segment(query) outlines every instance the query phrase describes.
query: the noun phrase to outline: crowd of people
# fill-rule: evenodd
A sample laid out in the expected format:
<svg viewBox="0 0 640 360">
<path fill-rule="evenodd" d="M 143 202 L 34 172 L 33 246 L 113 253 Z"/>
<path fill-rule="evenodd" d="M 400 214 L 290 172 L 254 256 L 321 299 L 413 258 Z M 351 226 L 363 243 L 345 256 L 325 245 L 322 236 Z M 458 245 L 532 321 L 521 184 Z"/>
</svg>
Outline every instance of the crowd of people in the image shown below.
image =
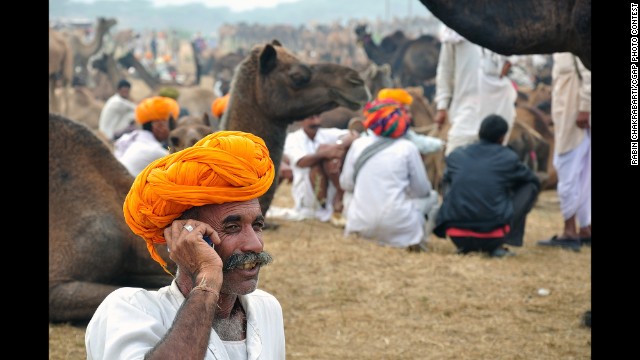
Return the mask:
<svg viewBox="0 0 640 360">
<path fill-rule="evenodd" d="M 250 132 L 216 131 L 184 150 L 170 154 L 166 144 L 170 123 L 180 118 L 180 105 L 172 96 L 152 96 L 136 104 L 127 99 L 132 85 L 124 79 L 101 113 L 100 128 L 112 143 L 115 155 L 135 178 L 123 207 L 124 217 L 131 230 L 145 240 L 151 257 L 168 272 L 166 260 L 157 253 L 156 246 L 165 245 L 178 269 L 171 284 L 155 291 L 138 288 L 122 288 L 109 295 L 98 308 L 87 327 L 85 339 L 88 360 L 136 357 L 159 358 L 178 353 L 185 358 L 285 358 L 284 325 L 281 306 L 274 296 L 258 288 L 259 270 L 273 259 L 264 249 L 262 234 L 266 215 L 261 213 L 258 198 L 268 190 L 277 175 L 264 141 Z M 298 218 L 329 222 L 342 230 L 345 237 L 358 236 L 382 245 L 414 252 L 428 251 L 431 235 L 452 241 L 459 254 L 480 253 L 496 258 L 516 255 L 509 247 L 523 247 L 527 219 L 541 190 L 540 178 L 506 145 L 515 117 L 515 90 L 507 76 L 510 64 L 506 58 L 472 43 L 450 29 L 445 29 L 437 74 L 436 95 L 436 124 L 451 123 L 446 141 L 412 132 L 411 95 L 402 88 L 383 88 L 363 109 L 360 130 L 321 127 L 317 114 L 300 121 L 300 128 L 286 135 L 282 170 L 290 171 L 291 193 Z M 591 242 L 591 149 L 590 74 L 577 57 L 569 53 L 554 54 L 552 107 L 555 130 L 554 165 L 558 171 L 558 193 L 564 224 L 563 233 L 535 244 L 577 250 Z M 432 187 L 421 155 L 442 151 L 446 165 L 440 194 Z M 215 100 L 210 107 L 216 117 L 223 117 L 229 95 Z"/>
</svg>

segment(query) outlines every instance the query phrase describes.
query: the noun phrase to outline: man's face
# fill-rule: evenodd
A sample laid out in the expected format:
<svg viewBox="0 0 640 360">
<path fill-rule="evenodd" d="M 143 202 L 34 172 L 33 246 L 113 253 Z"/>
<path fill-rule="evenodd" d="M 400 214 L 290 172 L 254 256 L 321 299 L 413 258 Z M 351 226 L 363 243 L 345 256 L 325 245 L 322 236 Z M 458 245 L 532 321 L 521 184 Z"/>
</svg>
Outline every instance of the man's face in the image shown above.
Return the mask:
<svg viewBox="0 0 640 360">
<path fill-rule="evenodd" d="M 317 133 L 318 130 L 321 126 L 321 119 L 319 115 L 314 115 L 309 117 L 302 120 L 302 128 L 309 138 L 313 139 Z"/>
<path fill-rule="evenodd" d="M 123 87 L 119 89 L 118 92 L 122 98 L 128 99 L 130 95 L 130 88 L 128 87 Z"/>
<path fill-rule="evenodd" d="M 165 120 L 159 120 L 157 121 L 153 121 L 152 126 L 152 134 L 153 132 L 155 138 L 160 142 L 162 142 L 168 139 L 170 131 L 169 125 L 169 121 Z"/>
<path fill-rule="evenodd" d="M 249 201 L 227 203 L 218 205 L 206 205 L 201 210 L 199 220 L 210 224 L 216 231 L 221 241 L 221 245 L 216 245 L 215 249 L 224 263 L 224 272 L 221 292 L 227 294 L 244 295 L 256 290 L 261 265 L 266 265 L 269 261 L 263 252 L 262 230 L 264 225 L 264 218 L 257 198 Z M 256 264 L 256 254 L 259 260 Z"/>
</svg>

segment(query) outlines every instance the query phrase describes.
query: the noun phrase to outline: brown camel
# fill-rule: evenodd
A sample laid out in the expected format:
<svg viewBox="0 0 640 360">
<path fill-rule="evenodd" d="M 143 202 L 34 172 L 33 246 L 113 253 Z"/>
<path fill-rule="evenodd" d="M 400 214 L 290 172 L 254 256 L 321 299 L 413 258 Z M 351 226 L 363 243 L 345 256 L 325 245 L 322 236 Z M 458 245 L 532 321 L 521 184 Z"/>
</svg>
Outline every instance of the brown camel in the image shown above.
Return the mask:
<svg viewBox="0 0 640 360">
<path fill-rule="evenodd" d="M 557 52 L 571 52 L 579 57 L 586 68 L 591 69 L 591 0 L 472 0 L 463 2 L 454 0 L 419 0 L 431 13 L 445 24 L 472 42 L 503 55 L 524 54 L 547 54 Z"/>
<path fill-rule="evenodd" d="M 212 133 L 212 126 L 210 123 L 209 115 L 205 113 L 200 116 L 191 115 L 187 115 L 180 118 L 176 122 L 170 121 L 170 131 L 168 139 L 168 143 L 171 153 L 177 152 L 194 145 L 198 141 L 208 134 Z"/>
<path fill-rule="evenodd" d="M 306 64 L 281 45 L 279 41 L 275 40 L 268 44 L 255 46 L 244 60 L 237 67 L 232 81 L 228 106 L 221 120 L 220 128 L 226 130 L 240 130 L 252 133 L 264 139 L 276 168 L 276 174 L 279 172 L 288 125 L 312 115 L 321 113 L 339 106 L 345 106 L 352 109 L 358 109 L 370 99 L 370 93 L 358 72 L 351 68 L 332 63 Z M 262 212 L 266 215 L 278 184 L 276 179 L 266 194 L 260 198 Z"/>
<path fill-rule="evenodd" d="M 134 68 L 140 77 L 149 88 L 152 94 L 157 94 L 162 86 L 170 86 L 176 88 L 180 94 L 177 100 L 180 106 L 188 110 L 190 115 L 194 115 L 199 117 L 205 114 L 212 116 L 211 111 L 211 105 L 216 97 L 212 89 L 208 89 L 197 85 L 184 85 L 173 82 L 163 81 L 149 73 L 146 69 L 135 57 L 132 52 L 125 53 L 125 55 L 118 59 L 118 63 L 125 68 Z M 212 124 L 212 130 L 215 130 L 215 124 Z"/>
<path fill-rule="evenodd" d="M 92 131 L 99 131 L 99 119 L 101 111 L 104 105 L 104 101 L 95 99 L 92 91 L 85 86 L 74 86 L 69 97 L 69 110 L 66 116 L 71 119 L 84 124 L 88 126 Z"/>
<path fill-rule="evenodd" d="M 111 28 L 117 24 L 117 20 L 113 18 L 98 17 L 95 27 L 95 35 L 91 42 L 86 43 L 76 34 L 70 34 L 69 41 L 73 54 L 74 77 L 76 77 L 80 84 L 87 84 L 88 76 L 88 64 L 89 58 L 97 53 L 101 48 L 103 44 L 104 38 Z"/>
<path fill-rule="evenodd" d="M 363 47 L 368 57 L 377 64 L 381 65 L 387 63 L 391 65 L 392 75 L 400 87 L 419 86 L 426 86 L 431 80 L 435 78 L 440 49 L 440 41 L 436 38 L 430 35 L 423 35 L 415 39 L 409 39 L 405 37 L 404 33 L 398 31 L 384 38 L 380 46 L 374 43 L 366 25 L 358 25 L 355 30 L 358 41 Z"/>
<path fill-rule="evenodd" d="M 57 114 L 49 114 L 49 322 L 84 322 L 89 320 L 102 300 L 111 292 L 122 286 L 136 286 L 148 288 L 158 288 L 169 284 L 172 279 L 149 255 L 145 241 L 133 233 L 125 222 L 122 210 L 123 203 L 134 179 L 100 139 L 86 126 Z M 158 250 L 163 258 L 169 262 L 170 270 L 175 273 L 175 264 L 170 261 L 165 246 L 158 246 Z"/>
<path fill-rule="evenodd" d="M 364 80 L 366 85 L 373 97 L 375 97 L 380 89 L 395 87 L 391 75 L 391 68 L 389 64 L 378 65 L 372 62 L 365 69 L 359 72 L 360 77 Z M 362 108 L 354 110 L 346 107 L 341 106 L 334 109 L 320 113 L 322 127 L 333 127 L 346 129 L 350 120 L 354 118 L 358 118 L 362 116 Z"/>
<path fill-rule="evenodd" d="M 64 112 L 68 111 L 68 90 L 71 84 L 73 75 L 73 59 L 70 45 L 64 36 L 59 32 L 49 27 L 49 108 L 50 112 L 61 112 L 61 105 L 55 91 L 59 79 L 63 88 L 62 95 Z"/>
</svg>

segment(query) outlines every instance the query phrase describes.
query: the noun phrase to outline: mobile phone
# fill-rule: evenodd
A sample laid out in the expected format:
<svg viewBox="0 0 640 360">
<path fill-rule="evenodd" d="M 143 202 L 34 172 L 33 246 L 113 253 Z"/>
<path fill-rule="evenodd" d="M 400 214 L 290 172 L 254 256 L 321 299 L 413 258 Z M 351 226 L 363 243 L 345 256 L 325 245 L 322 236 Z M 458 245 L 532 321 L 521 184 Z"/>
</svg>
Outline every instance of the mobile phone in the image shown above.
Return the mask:
<svg viewBox="0 0 640 360">
<path fill-rule="evenodd" d="M 205 236 L 204 235 L 203 240 L 206 242 L 212 247 L 214 247 L 214 245 L 212 241 L 209 237 L 210 236 Z"/>
</svg>

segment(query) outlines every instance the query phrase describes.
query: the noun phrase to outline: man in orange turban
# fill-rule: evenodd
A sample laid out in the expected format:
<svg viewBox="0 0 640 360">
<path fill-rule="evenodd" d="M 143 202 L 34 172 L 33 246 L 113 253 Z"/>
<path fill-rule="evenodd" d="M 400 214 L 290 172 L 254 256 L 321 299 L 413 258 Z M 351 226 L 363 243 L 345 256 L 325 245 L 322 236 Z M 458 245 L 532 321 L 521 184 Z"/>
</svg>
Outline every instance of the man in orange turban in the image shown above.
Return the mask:
<svg viewBox="0 0 640 360">
<path fill-rule="evenodd" d="M 228 92 L 227 94 L 221 97 L 216 98 L 212 103 L 212 105 L 211 110 L 213 115 L 220 119 L 224 113 L 226 109 L 228 102 L 230 94 Z"/>
<path fill-rule="evenodd" d="M 137 123 L 141 125 L 141 128 L 125 134 L 118 138 L 114 144 L 114 155 L 127 169 L 134 177 L 146 166 L 153 161 L 168 154 L 169 152 L 166 144 L 169 134 L 170 129 L 169 122 L 177 120 L 180 112 L 180 108 L 176 100 L 169 97 L 161 96 L 156 96 L 142 100 L 135 109 L 135 119 Z"/>
<path fill-rule="evenodd" d="M 268 190 L 274 179 L 275 169 L 264 141 L 255 135 L 239 131 L 220 131 L 208 135 L 191 147 L 165 156 L 152 162 L 136 177 L 123 206 L 125 220 L 132 230 L 146 241 L 151 256 L 167 270 L 166 263 L 156 251 L 156 245 L 166 246 L 170 259 L 178 266 L 172 283 L 154 292 L 139 288 L 121 288 L 113 292 L 101 303 L 88 324 L 85 336 L 87 359 L 112 359 L 153 357 L 164 358 L 207 359 L 221 358 L 225 359 L 252 358 L 286 359 L 282 307 L 274 296 L 257 288 L 260 267 L 271 262 L 272 258 L 263 248 L 262 232 L 264 220 L 258 199 Z"/>
</svg>

